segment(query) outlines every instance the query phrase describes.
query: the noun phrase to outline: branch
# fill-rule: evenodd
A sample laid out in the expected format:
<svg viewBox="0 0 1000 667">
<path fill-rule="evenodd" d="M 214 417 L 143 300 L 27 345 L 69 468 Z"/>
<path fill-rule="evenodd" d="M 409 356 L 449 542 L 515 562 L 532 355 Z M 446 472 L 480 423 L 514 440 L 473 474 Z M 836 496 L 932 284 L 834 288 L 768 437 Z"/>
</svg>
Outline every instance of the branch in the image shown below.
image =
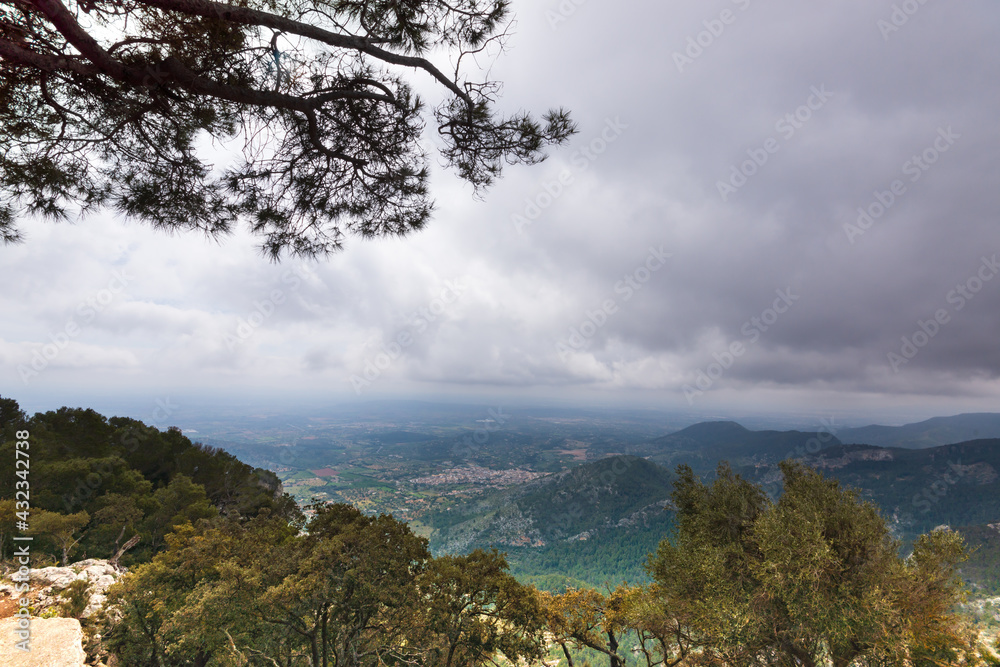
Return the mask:
<svg viewBox="0 0 1000 667">
<path fill-rule="evenodd" d="M 0 56 L 15 63 L 48 72 L 69 71 L 73 73 L 88 77 L 97 75 L 100 70 L 77 59 L 66 56 L 48 55 L 42 54 L 29 49 L 25 49 L 6 39 L 0 39 Z"/>
<path fill-rule="evenodd" d="M 570 652 L 565 642 L 560 641 L 559 643 L 567 660 L 568 667 L 574 667 L 574 663 Z"/>
<path fill-rule="evenodd" d="M 136 85 L 144 85 L 141 71 L 127 67 L 112 57 L 100 45 L 75 19 L 71 12 L 58 0 L 30 0 L 30 4 L 43 14 L 64 37 L 85 57 L 97 66 L 101 71 L 118 80 Z"/>
<path fill-rule="evenodd" d="M 189 91 L 241 104 L 279 108 L 306 113 L 317 108 L 326 102 L 336 99 L 372 99 L 392 103 L 392 97 L 363 91 L 336 90 L 313 98 L 305 98 L 274 92 L 267 92 L 220 83 L 199 75 L 189 69 L 174 56 L 169 56 L 160 63 L 146 68 L 127 66 L 115 59 L 93 39 L 59 0 L 30 0 L 53 24 L 66 39 L 102 72 L 121 82 L 147 88 L 164 81 L 164 73 L 169 74 L 175 82 Z M 94 75 L 97 71 L 91 70 L 83 73 Z"/>
<path fill-rule="evenodd" d="M 338 90 L 314 97 L 308 98 L 223 84 L 197 74 L 189 69 L 174 56 L 168 56 L 157 67 L 168 74 L 179 84 L 189 91 L 241 104 L 277 108 L 306 113 L 312 112 L 327 102 L 337 99 L 370 99 L 392 103 L 392 99 L 380 94 L 361 91 Z"/>
<path fill-rule="evenodd" d="M 471 106 L 473 100 L 456 82 L 450 79 L 427 59 L 421 57 L 405 56 L 388 51 L 374 45 L 385 40 L 374 40 L 354 35 L 337 34 L 312 25 L 281 16 L 253 9 L 204 0 L 137 0 L 142 4 L 160 9 L 251 26 L 261 26 L 306 37 L 332 46 L 356 50 L 388 63 L 424 70 L 464 101 Z"/>
<path fill-rule="evenodd" d="M 319 133 L 319 129 L 315 113 L 311 110 L 306 113 L 308 124 L 308 132 L 311 144 L 322 153 L 328 157 L 347 161 L 357 168 L 363 168 L 367 163 L 367 161 L 349 156 L 339 151 L 335 151 L 328 148 L 323 144 Z"/>
</svg>

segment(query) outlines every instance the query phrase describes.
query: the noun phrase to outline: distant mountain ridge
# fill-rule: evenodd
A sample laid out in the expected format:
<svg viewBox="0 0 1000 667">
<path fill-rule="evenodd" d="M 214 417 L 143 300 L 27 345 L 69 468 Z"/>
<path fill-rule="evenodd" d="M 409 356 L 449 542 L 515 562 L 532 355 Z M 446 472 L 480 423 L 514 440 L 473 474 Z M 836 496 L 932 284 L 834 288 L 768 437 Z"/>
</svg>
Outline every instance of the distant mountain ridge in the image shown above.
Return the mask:
<svg viewBox="0 0 1000 667">
<path fill-rule="evenodd" d="M 921 449 L 981 439 L 1000 438 L 1000 413 L 966 413 L 947 417 L 936 417 L 920 422 L 896 427 L 877 425 L 837 430 L 837 436 L 841 442 L 911 449 Z"/>
<path fill-rule="evenodd" d="M 840 439 L 829 432 L 775 431 L 752 431 L 735 422 L 729 421 L 700 422 L 676 432 L 657 438 L 638 446 L 638 452 L 661 464 L 670 465 L 685 463 L 697 468 L 714 467 L 719 460 L 726 460 L 736 465 L 747 465 L 753 463 L 775 463 L 786 458 L 800 458 L 817 452 L 827 447 L 842 444 Z"/>
</svg>

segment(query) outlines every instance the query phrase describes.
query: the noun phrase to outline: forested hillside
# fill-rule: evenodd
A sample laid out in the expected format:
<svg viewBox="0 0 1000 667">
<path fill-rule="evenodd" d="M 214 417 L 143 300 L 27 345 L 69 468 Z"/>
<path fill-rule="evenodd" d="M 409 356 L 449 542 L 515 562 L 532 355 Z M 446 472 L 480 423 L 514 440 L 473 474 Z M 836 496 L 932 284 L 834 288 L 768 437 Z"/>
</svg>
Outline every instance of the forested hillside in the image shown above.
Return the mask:
<svg viewBox="0 0 1000 667">
<path fill-rule="evenodd" d="M 254 517 L 264 510 L 290 519 L 300 512 L 292 500 L 281 493 L 280 483 L 272 472 L 247 466 L 228 453 L 192 442 L 175 427 L 162 431 L 130 418 L 107 418 L 90 409 L 68 408 L 27 416 L 12 399 L 0 398 L 0 457 L 11 462 L 15 460 L 15 431 L 28 431 L 30 469 L 25 476 L 30 479 L 31 529 L 36 535 L 35 558 L 47 554 L 58 562 L 72 558 L 109 558 L 136 536 L 138 540 L 122 558 L 123 563 L 146 561 L 165 546 L 165 538 L 176 526 L 217 516 Z M 0 506 L 2 510 L 0 553 L 4 558 L 11 553 L 16 475 L 0 475 Z"/>
<path fill-rule="evenodd" d="M 648 514 L 641 523 L 594 529 L 588 539 L 554 542 L 541 547 L 504 547 L 513 574 L 523 581 L 531 583 L 541 589 L 562 593 L 567 587 L 587 587 L 601 589 L 623 583 L 642 584 L 650 580 L 645 568 L 648 555 L 654 552 L 661 541 L 672 533 L 675 526 L 675 514 L 666 508 Z"/>
<path fill-rule="evenodd" d="M 807 459 L 809 464 L 849 486 L 859 489 L 891 518 L 901 535 L 910 539 L 941 524 L 956 526 L 982 524 L 1000 520 L 1000 439 L 973 441 L 919 450 L 876 447 L 864 445 L 841 445 L 830 447 Z"/>
<path fill-rule="evenodd" d="M 672 476 L 668 469 L 641 458 L 632 456 L 614 456 L 586 464 L 449 508 L 426 518 L 426 523 L 434 529 L 430 537 L 432 549 L 454 553 L 480 546 L 541 547 L 555 542 L 587 540 L 600 530 L 629 526 L 645 526 L 650 519 L 661 513 L 670 493 Z"/>
<path fill-rule="evenodd" d="M 437 552 L 461 552 L 467 548 L 496 546 L 508 552 L 512 570 L 522 579 L 552 590 L 560 590 L 569 582 L 599 586 L 606 582 L 646 581 L 642 560 L 673 529 L 674 513 L 669 499 L 675 477 L 666 467 L 638 457 L 611 457 L 457 505 L 429 517 L 431 547 Z M 940 526 L 979 526 L 1000 520 L 1000 440 L 984 440 L 919 450 L 894 449 L 835 443 L 804 459 L 810 465 L 853 489 L 880 509 L 905 553 L 918 536 Z M 974 552 L 962 575 L 982 591 L 1000 594 L 988 557 L 995 548 L 980 528 L 969 528 L 970 545 L 986 545 Z M 764 489 L 775 497 L 781 494 L 781 472 L 776 464 L 757 464 L 738 468 L 748 478 L 764 484 Z M 686 442 L 692 432 L 718 443 L 720 437 L 744 438 L 750 432 L 735 423 L 696 424 L 680 442 Z M 801 438 L 794 432 L 782 432 L 781 447 Z"/>
<path fill-rule="evenodd" d="M 968 561 L 962 565 L 963 576 L 970 582 L 973 591 L 981 595 L 1000 596 L 1000 521 L 989 524 L 963 527 L 958 529 L 965 539 L 970 551 L 970 556 Z"/>
</svg>

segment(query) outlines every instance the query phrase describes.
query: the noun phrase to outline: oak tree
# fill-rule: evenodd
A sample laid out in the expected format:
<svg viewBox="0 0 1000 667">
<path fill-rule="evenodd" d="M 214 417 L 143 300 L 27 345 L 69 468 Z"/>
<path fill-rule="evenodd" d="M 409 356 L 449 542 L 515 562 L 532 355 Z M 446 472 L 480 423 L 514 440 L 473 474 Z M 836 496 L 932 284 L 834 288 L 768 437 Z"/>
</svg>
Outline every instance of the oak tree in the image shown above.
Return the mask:
<svg viewBox="0 0 1000 667">
<path fill-rule="evenodd" d="M 554 643 L 562 652 L 568 667 L 575 667 L 574 652 L 587 649 L 607 656 L 609 667 L 619 667 L 636 664 L 646 667 L 680 667 L 688 659 L 691 649 L 691 630 L 675 613 L 673 608 L 665 602 L 657 585 L 633 586 L 623 584 L 605 594 L 591 589 L 570 589 L 560 594 L 541 593 L 548 629 Z"/>
</svg>

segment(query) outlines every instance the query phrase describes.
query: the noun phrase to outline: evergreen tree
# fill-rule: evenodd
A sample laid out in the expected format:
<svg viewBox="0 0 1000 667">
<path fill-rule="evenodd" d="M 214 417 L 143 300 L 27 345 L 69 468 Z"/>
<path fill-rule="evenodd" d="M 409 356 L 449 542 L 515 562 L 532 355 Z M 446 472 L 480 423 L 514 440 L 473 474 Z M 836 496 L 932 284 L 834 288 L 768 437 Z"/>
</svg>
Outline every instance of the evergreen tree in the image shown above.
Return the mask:
<svg viewBox="0 0 1000 667">
<path fill-rule="evenodd" d="M 674 497 L 678 510 L 678 529 L 672 541 L 664 540 L 649 568 L 664 596 L 664 611 L 690 623 L 701 664 L 786 664 L 806 667 L 890 664 L 964 664 L 978 653 L 972 637 L 953 607 L 962 599 L 962 587 L 955 568 L 965 555 L 961 537 L 943 530 L 920 538 L 911 557 L 904 559 L 877 509 L 818 473 L 793 462 L 783 462 L 784 491 L 778 502 L 770 502 L 760 489 L 721 465 L 714 483 L 705 485 L 682 465 Z"/>
<path fill-rule="evenodd" d="M 507 0 L 403 0 L 394 2 L 345 0 L 251 0 L 232 4 L 210 0 L 21 0 L 0 5 L 0 239 L 19 240 L 15 219 L 26 212 L 61 219 L 73 205 L 87 212 L 104 207 L 167 230 L 194 229 L 218 236 L 244 219 L 273 259 L 286 252 L 309 256 L 339 249 L 347 232 L 367 237 L 404 234 L 425 225 L 433 208 L 427 193 L 428 159 L 420 139 L 426 122 L 423 103 L 406 78 L 414 70 L 438 86 L 447 98 L 432 111 L 446 161 L 478 189 L 490 185 L 506 164 L 539 162 L 547 145 L 565 141 L 575 130 L 566 112 L 554 109 L 540 122 L 526 113 L 500 117 L 494 107 L 500 83 L 472 78 L 463 71 L 487 50 L 501 47 L 510 15 Z M 242 145 L 242 155 L 221 174 L 199 156 L 195 145 L 205 136 Z M 447 73 L 431 61 L 442 52 L 451 57 L 455 70 Z"/>
</svg>

